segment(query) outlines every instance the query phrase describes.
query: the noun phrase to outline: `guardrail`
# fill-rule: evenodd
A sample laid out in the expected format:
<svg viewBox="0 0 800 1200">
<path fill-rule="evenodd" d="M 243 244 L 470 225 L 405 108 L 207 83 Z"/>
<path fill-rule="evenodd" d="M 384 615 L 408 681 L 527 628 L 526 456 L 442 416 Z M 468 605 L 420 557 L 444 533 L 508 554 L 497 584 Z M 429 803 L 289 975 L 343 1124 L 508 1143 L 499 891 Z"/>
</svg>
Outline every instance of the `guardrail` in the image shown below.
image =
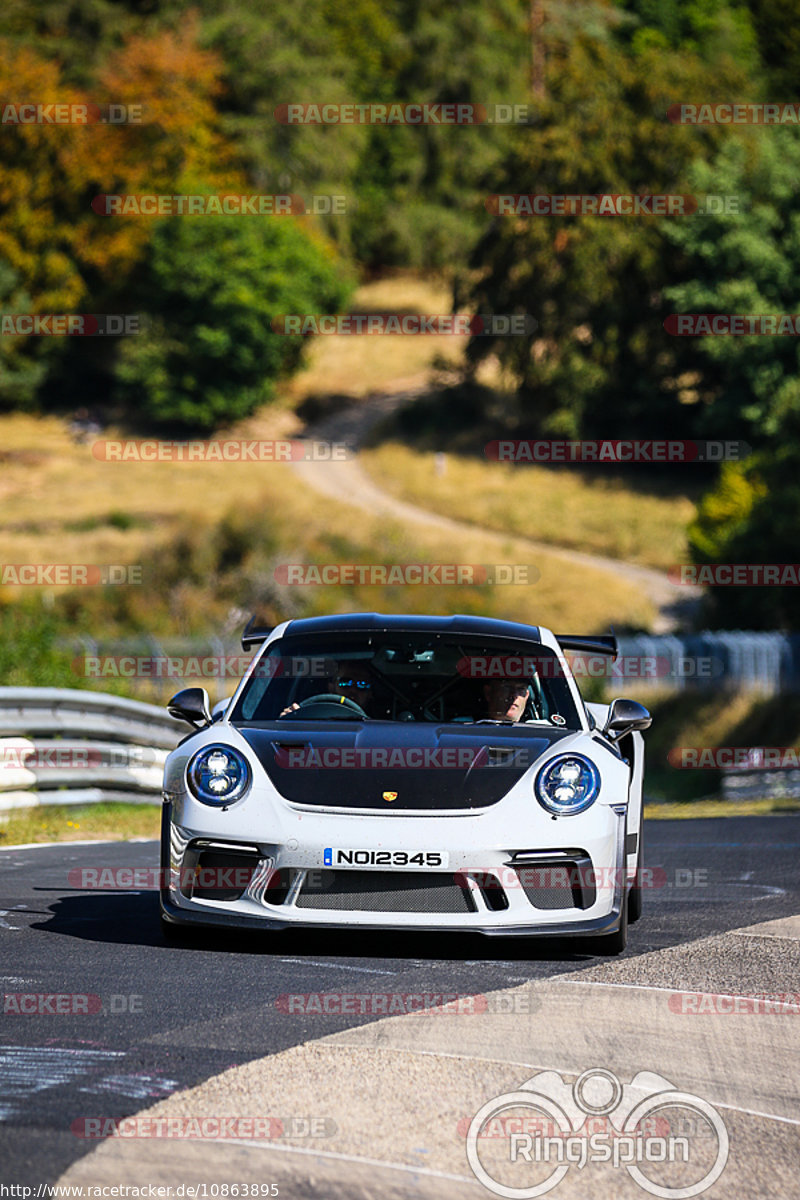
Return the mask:
<svg viewBox="0 0 800 1200">
<path fill-rule="evenodd" d="M 727 689 L 754 692 L 764 696 L 800 691 L 800 634 L 753 631 L 703 631 L 695 633 L 654 635 L 638 634 L 618 636 L 619 656 L 614 664 L 602 656 L 583 655 L 586 674 L 604 679 L 609 696 L 636 695 L 644 690 Z M 178 689 L 195 684 L 207 687 L 214 703 L 233 693 L 252 655 L 242 652 L 239 640 L 224 639 L 172 638 L 159 640 L 149 635 L 100 643 L 88 637 L 64 641 L 63 646 L 74 654 L 73 669 L 100 689 L 112 677 L 124 678 L 127 688 L 150 701 L 165 700 Z"/>
<path fill-rule="evenodd" d="M 41 805 L 84 804 L 113 800 L 160 804 L 163 763 L 170 750 L 191 731 L 188 725 L 169 716 L 162 708 L 136 700 L 80 689 L 0 687 L 0 811 Z"/>
<path fill-rule="evenodd" d="M 721 632 L 702 631 L 694 634 L 628 635 L 618 637 L 619 656 L 609 681 L 610 695 L 637 694 L 643 690 L 727 689 L 754 692 L 763 696 L 800 691 L 800 635 L 776 632 L 725 631 Z"/>
</svg>

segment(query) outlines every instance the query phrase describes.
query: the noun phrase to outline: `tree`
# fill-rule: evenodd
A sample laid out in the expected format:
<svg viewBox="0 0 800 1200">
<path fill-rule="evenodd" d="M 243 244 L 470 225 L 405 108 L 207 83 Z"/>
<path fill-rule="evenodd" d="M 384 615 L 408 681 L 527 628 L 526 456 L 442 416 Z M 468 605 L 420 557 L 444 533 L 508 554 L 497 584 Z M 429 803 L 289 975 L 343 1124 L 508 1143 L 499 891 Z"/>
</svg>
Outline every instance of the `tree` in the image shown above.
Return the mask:
<svg viewBox="0 0 800 1200">
<path fill-rule="evenodd" d="M 469 302 L 480 313 L 529 312 L 539 324 L 533 340 L 473 338 L 467 351 L 473 367 L 494 354 L 519 388 L 507 405 L 506 420 L 523 431 L 561 436 L 596 434 L 659 436 L 683 416 L 674 392 L 661 381 L 672 376 L 671 347 L 661 324 L 668 310 L 660 292 L 675 276 L 675 253 L 662 233 L 671 217 L 575 215 L 495 217 L 468 263 L 477 278 L 467 278 L 456 290 L 456 303 Z M 713 93 L 743 84 L 741 74 L 732 62 L 722 62 L 710 78 L 707 65 L 688 54 L 651 49 L 632 55 L 610 39 L 594 39 L 581 35 L 549 50 L 547 102 L 536 125 L 519 131 L 492 191 L 499 194 L 687 193 L 687 168 L 696 154 L 710 151 L 723 135 L 719 129 L 670 125 L 664 114 L 676 97 Z"/>
<path fill-rule="evenodd" d="M 347 299 L 348 286 L 337 259 L 325 243 L 312 238 L 289 217 L 179 217 L 159 223 L 153 235 L 146 261 L 133 290 L 148 318 L 144 333 L 124 339 L 115 369 L 114 397 L 127 420 L 147 427 L 202 434 L 246 416 L 271 399 L 276 381 L 299 364 L 303 339 L 285 336 L 271 329 L 272 318 L 285 313 L 337 312 Z"/>
<path fill-rule="evenodd" d="M 800 200 L 796 184 L 800 163 L 800 133 L 794 127 L 772 127 L 753 136 L 728 139 L 710 162 L 696 161 L 690 176 L 693 191 L 734 198 L 738 211 L 727 214 L 700 213 L 684 223 L 667 227 L 665 236 L 683 259 L 683 281 L 666 288 L 664 295 L 673 313 L 791 314 L 800 311 Z M 698 400 L 696 426 L 699 436 L 741 438 L 757 446 L 781 436 L 786 420 L 800 408 L 800 350 L 797 338 L 784 336 L 675 337 L 676 375 L 696 380 L 693 391 Z"/>
</svg>

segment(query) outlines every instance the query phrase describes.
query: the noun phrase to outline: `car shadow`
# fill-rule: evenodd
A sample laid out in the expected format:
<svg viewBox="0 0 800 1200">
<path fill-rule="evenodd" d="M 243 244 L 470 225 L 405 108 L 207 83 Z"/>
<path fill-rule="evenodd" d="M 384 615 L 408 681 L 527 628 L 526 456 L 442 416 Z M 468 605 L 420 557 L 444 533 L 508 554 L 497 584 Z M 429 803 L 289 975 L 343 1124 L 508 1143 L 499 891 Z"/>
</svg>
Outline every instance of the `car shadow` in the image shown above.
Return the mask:
<svg viewBox="0 0 800 1200">
<path fill-rule="evenodd" d="M 122 945 L 159 946 L 169 950 L 190 947 L 194 952 L 222 954 L 249 954 L 317 958 L 360 958 L 378 960 L 517 962 L 564 962 L 579 965 L 596 954 L 578 939 L 490 938 L 480 934 L 413 932 L 398 930 L 363 931 L 354 927 L 328 930 L 251 931 L 209 927 L 188 929 L 185 943 L 167 943 L 161 930 L 157 891 L 119 894 L 77 890 L 69 894 L 59 888 L 46 919 L 31 923 L 30 928 L 98 943 Z M 51 889 L 35 888 L 38 895 Z"/>
</svg>

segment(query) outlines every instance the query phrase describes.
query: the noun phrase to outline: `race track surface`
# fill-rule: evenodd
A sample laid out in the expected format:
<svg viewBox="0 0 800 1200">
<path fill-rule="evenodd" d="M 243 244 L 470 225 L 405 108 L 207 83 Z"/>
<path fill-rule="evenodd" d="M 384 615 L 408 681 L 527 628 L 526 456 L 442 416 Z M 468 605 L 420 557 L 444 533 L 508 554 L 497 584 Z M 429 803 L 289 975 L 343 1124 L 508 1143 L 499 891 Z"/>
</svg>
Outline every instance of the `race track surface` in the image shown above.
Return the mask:
<svg viewBox="0 0 800 1200">
<path fill-rule="evenodd" d="M 284 1196 L 489 1196 L 470 1171 L 464 1151 L 464 1123 L 489 1097 L 514 1089 L 542 1068 L 573 1076 L 601 1067 L 628 1081 L 640 1070 L 654 1071 L 719 1108 L 730 1131 L 732 1156 L 725 1174 L 704 1195 L 748 1195 L 794 1196 L 800 1111 L 796 1088 L 800 1014 L 700 1015 L 672 994 L 755 996 L 800 991 L 800 870 L 800 814 L 770 817 L 648 822 L 646 829 L 647 865 L 654 873 L 642 920 L 630 929 L 628 951 L 618 959 L 597 959 L 588 943 L 347 933 L 234 935 L 211 933 L 199 947 L 171 947 L 161 940 L 155 889 L 81 887 L 83 869 L 152 868 L 154 884 L 158 850 L 154 842 L 48 846 L 0 851 L 0 979 L 4 993 L 0 1061 L 0 1181 L 29 1187 L 61 1181 L 116 1183 L 273 1179 Z M 291 1139 L 282 1146 L 86 1138 L 77 1135 L 85 1118 L 122 1118 L 155 1107 L 168 1115 L 228 1114 L 274 1118 Z M 477 1010 L 445 1016 L 397 1015 L 400 996 L 481 996 Z M 597 1180 L 592 1196 L 646 1195 L 625 1175 L 625 1185 Z M 552 1193 L 559 1197 L 584 1194 L 588 1176 L 574 1172 Z"/>
</svg>

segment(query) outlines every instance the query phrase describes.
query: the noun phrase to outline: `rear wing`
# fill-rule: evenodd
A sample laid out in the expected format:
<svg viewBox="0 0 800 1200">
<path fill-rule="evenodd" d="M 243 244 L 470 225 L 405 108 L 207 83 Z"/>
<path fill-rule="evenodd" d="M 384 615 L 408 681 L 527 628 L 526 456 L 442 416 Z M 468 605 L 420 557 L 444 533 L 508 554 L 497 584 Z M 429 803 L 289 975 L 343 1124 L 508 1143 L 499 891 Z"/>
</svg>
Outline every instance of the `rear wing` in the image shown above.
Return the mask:
<svg viewBox="0 0 800 1200">
<path fill-rule="evenodd" d="M 615 659 L 618 654 L 618 645 L 616 635 L 592 635 L 588 636 L 576 635 L 563 635 L 555 634 L 556 639 L 562 650 L 578 651 L 584 653 L 608 655 Z"/>
<path fill-rule="evenodd" d="M 249 651 L 265 642 L 272 631 L 272 627 L 265 627 L 260 624 L 256 616 L 250 618 L 242 636 L 241 642 L 242 647 L 245 652 Z"/>
</svg>

